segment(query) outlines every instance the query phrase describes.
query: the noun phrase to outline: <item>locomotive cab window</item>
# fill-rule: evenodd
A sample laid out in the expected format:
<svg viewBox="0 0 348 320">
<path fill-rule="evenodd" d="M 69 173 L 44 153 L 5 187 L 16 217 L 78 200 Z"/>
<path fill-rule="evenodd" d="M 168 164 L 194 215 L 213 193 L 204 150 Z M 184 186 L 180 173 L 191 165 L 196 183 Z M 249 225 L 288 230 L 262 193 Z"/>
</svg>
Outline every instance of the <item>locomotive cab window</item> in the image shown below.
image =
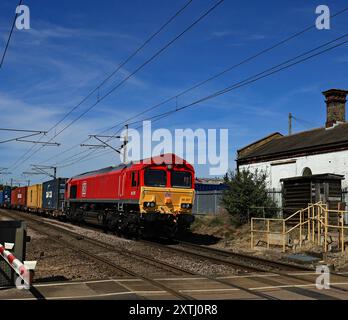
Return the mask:
<svg viewBox="0 0 348 320">
<path fill-rule="evenodd" d="M 144 181 L 146 186 L 155 187 L 165 187 L 166 185 L 167 179 L 167 175 L 166 171 L 163 170 L 147 169 L 144 174 Z"/>
<path fill-rule="evenodd" d="M 77 187 L 78 186 L 74 185 L 70 187 L 70 198 L 72 199 L 76 199 L 77 195 Z"/>
<path fill-rule="evenodd" d="M 191 188 L 192 186 L 192 176 L 190 172 L 180 171 L 172 171 L 171 174 L 171 186 L 174 188 Z"/>
</svg>

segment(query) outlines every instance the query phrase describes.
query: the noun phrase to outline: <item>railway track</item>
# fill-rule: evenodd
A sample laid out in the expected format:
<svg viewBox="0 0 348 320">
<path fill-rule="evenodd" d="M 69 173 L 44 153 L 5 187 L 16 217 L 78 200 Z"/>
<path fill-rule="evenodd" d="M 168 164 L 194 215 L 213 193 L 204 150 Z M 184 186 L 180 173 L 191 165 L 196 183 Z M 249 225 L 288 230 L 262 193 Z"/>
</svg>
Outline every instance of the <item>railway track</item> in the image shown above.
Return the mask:
<svg viewBox="0 0 348 320">
<path fill-rule="evenodd" d="M 70 248 L 79 253 L 81 253 L 95 260 L 103 263 L 115 269 L 135 278 L 140 278 L 168 292 L 181 299 L 192 300 L 193 298 L 169 287 L 152 278 L 143 275 L 143 274 L 131 271 L 114 263 L 108 259 L 92 253 L 90 250 L 87 250 L 77 247 L 70 242 L 59 237 L 57 238 L 52 238 L 52 233 L 43 231 L 42 227 L 46 228 L 49 227 L 61 233 L 68 234 L 75 240 L 82 240 L 86 243 L 115 251 L 122 255 L 126 254 L 138 258 L 147 260 L 149 263 L 154 264 L 154 263 L 162 268 L 170 269 L 181 273 L 181 275 L 199 276 L 219 283 L 232 288 L 248 292 L 263 299 L 275 300 L 274 296 L 259 292 L 253 292 L 243 287 L 231 283 L 225 280 L 195 273 L 190 271 L 161 261 L 155 260 L 151 257 L 135 252 L 122 249 L 110 244 L 107 244 L 101 241 L 77 234 L 73 232 L 57 226 L 44 222 L 37 218 L 16 211 L 15 214 L 26 220 L 29 220 L 33 223 L 37 223 L 41 227 L 33 227 L 32 223 L 29 227 L 39 233 L 44 234 L 60 244 L 63 242 Z M 15 218 L 10 214 L 7 210 L 5 215 Z"/>
<path fill-rule="evenodd" d="M 283 271 L 312 271 L 315 269 L 299 265 L 270 260 L 239 253 L 232 252 L 228 251 L 204 246 L 181 241 L 176 244 L 163 244 L 155 241 L 141 240 L 141 242 L 161 248 L 166 248 L 175 252 L 192 255 L 202 259 L 213 261 L 216 263 L 225 264 L 236 268 L 253 272 L 273 272 L 275 273 Z"/>
<path fill-rule="evenodd" d="M 244 267 L 252 271 L 267 272 L 277 274 L 286 278 L 295 279 L 309 284 L 310 281 L 299 276 L 300 272 L 308 273 L 309 271 L 315 272 L 314 268 L 310 268 L 304 266 L 276 261 L 272 261 L 267 259 L 229 251 L 195 244 L 183 241 L 178 241 L 178 244 L 174 245 L 166 245 L 156 242 L 143 240 L 143 242 L 155 245 L 161 247 L 165 246 L 171 250 L 197 256 L 198 257 L 204 259 L 214 260 L 214 261 L 242 268 Z M 337 273 L 332 272 L 331 274 L 346 280 L 347 276 Z M 330 287 L 344 292 L 348 292 L 348 290 L 346 289 L 335 286 Z M 297 274 L 287 273 L 290 271 L 297 271 Z M 222 255 L 225 258 L 221 258 Z"/>
<path fill-rule="evenodd" d="M 199 245 L 183 241 L 179 241 L 179 246 L 185 250 L 189 250 L 190 254 L 192 252 L 198 251 L 200 255 L 209 256 L 213 259 L 221 260 L 223 262 L 230 263 L 228 262 L 237 263 L 240 265 L 247 265 L 253 268 L 258 271 L 270 271 L 274 272 L 281 271 L 314 271 L 314 268 L 309 267 L 296 264 L 282 262 L 280 261 L 274 261 L 267 259 L 263 258 L 240 253 L 233 252 L 225 250 Z"/>
<path fill-rule="evenodd" d="M 167 292 L 180 299 L 189 300 L 193 300 L 193 298 L 174 289 L 150 277 L 146 276 L 142 273 L 132 271 L 111 261 L 111 259 L 94 253 L 91 249 L 90 245 L 105 249 L 108 248 L 117 249 L 117 253 L 118 253 L 124 256 L 128 254 L 125 250 L 121 250 L 96 240 L 81 236 L 66 229 L 43 222 L 36 218 L 17 212 L 14 214 L 30 222 L 30 228 L 35 231 L 48 237 L 52 240 L 71 249 L 76 252 L 84 255 L 100 263 L 104 264 L 133 278 L 141 279 Z M 178 268 L 163 263 L 159 264 L 156 260 L 155 264 L 161 268 L 169 268 L 176 271 L 183 271 Z M 83 240 L 84 243 L 88 243 L 89 248 L 84 248 L 81 246 L 75 244 L 77 240 Z M 6 211 L 5 214 L 10 217 L 16 219 L 12 214 Z M 52 233 L 52 230 L 58 231 L 59 234 Z M 68 236 L 72 241 L 62 238 Z M 139 255 L 137 256 L 145 259 L 145 256 Z M 151 261 L 153 266 L 155 261 Z M 187 275 L 189 272 L 185 271 Z M 79 244 L 82 242 L 78 241 Z"/>
<path fill-rule="evenodd" d="M 166 245 L 152 241 L 140 240 L 140 242 L 153 247 L 158 247 L 163 250 L 170 250 L 178 253 L 197 257 L 201 259 L 209 260 L 221 264 L 226 264 L 235 268 L 256 272 L 271 272 L 285 277 L 299 280 L 305 283 L 313 283 L 308 280 L 300 277 L 288 274 L 287 271 L 314 271 L 304 266 L 272 261 L 262 258 L 247 255 L 185 242 L 179 242 L 176 244 Z M 177 266 L 172 265 L 137 252 L 127 250 L 101 241 L 77 234 L 77 233 L 67 230 L 60 226 L 52 225 L 52 223 L 44 222 L 39 218 L 33 217 L 16 211 L 15 214 L 26 220 L 29 220 L 40 225 L 38 229 L 31 225 L 30 227 L 40 233 L 44 233 L 42 227 L 49 227 L 60 233 L 60 237 L 54 240 L 62 244 L 61 233 L 67 234 L 75 240 L 81 240 L 89 245 L 94 245 L 100 248 L 114 251 L 123 256 L 127 255 L 137 260 L 145 261 L 150 265 L 155 265 L 163 270 L 170 271 L 175 274 L 187 275 L 204 277 L 222 284 L 245 291 L 249 291 L 248 289 L 232 284 L 226 280 L 199 274 L 184 269 Z M 105 264 L 135 278 L 139 278 L 156 286 L 170 293 L 178 298 L 187 300 L 192 298 L 159 282 L 151 277 L 145 276 L 139 272 L 135 272 L 114 263 L 107 258 L 94 254 L 89 250 L 74 246 L 71 242 L 64 240 L 64 243 L 72 249 L 78 252 Z M 253 291 L 252 293 L 264 299 L 274 299 L 274 297 L 260 292 Z M 337 287 L 332 287 L 339 290 L 347 292 L 347 290 Z M 52 239 L 52 235 L 48 231 L 47 235 Z M 6 215 L 11 216 L 11 213 L 6 212 Z M 343 275 L 339 275 L 345 278 Z"/>
</svg>

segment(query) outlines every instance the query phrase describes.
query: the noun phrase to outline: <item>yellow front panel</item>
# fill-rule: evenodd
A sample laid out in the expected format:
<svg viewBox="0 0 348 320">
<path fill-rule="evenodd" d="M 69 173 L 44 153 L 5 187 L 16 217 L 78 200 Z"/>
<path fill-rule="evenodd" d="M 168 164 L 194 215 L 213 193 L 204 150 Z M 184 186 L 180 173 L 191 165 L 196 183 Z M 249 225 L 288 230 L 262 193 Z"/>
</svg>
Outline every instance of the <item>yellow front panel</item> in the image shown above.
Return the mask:
<svg viewBox="0 0 348 320">
<path fill-rule="evenodd" d="M 42 208 L 42 185 L 40 184 L 36 184 L 38 185 L 35 185 L 28 187 L 27 194 L 27 207 L 32 208 Z"/>
<path fill-rule="evenodd" d="M 176 188 L 170 188 L 148 187 L 141 187 L 140 204 L 140 209 L 141 213 L 153 212 L 166 213 L 184 213 L 188 214 L 192 212 L 192 209 L 182 209 L 181 204 L 194 204 L 194 189 Z M 149 208 L 144 206 L 144 202 L 155 202 L 155 207 Z"/>
</svg>

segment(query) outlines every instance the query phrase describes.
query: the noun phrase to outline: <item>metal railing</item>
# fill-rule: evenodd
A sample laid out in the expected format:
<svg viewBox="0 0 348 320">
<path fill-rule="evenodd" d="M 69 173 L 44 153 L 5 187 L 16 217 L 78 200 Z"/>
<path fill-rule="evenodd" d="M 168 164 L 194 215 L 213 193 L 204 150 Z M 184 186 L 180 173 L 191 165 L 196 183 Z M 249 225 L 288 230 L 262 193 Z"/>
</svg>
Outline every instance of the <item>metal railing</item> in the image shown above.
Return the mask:
<svg viewBox="0 0 348 320">
<path fill-rule="evenodd" d="M 313 204 L 309 204 L 308 207 L 297 211 L 285 219 L 279 218 L 251 218 L 251 248 L 254 249 L 255 235 L 262 235 L 262 239 L 258 240 L 265 242 L 269 249 L 271 244 L 281 244 L 285 253 L 286 247 L 294 234 L 296 238 L 293 243 L 302 247 L 303 241 L 307 240 L 318 245 L 322 244 L 324 248 L 324 252 L 328 252 L 328 239 L 330 230 L 336 230 L 338 234 L 338 247 L 343 253 L 345 249 L 345 236 L 344 232 L 348 227 L 344 223 L 344 217 L 348 212 L 344 210 L 336 210 L 328 209 L 327 205 L 320 202 Z M 257 229 L 256 226 L 263 227 Z"/>
</svg>

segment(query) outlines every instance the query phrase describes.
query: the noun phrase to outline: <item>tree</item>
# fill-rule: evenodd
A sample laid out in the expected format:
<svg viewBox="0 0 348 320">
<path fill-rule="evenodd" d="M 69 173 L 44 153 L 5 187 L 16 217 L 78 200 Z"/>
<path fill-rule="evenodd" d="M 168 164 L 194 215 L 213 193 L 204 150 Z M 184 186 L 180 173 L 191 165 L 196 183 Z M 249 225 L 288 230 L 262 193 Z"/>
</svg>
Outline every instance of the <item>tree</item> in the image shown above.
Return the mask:
<svg viewBox="0 0 348 320">
<path fill-rule="evenodd" d="M 240 225 L 248 221 L 248 208 L 253 207 L 261 207 L 276 208 L 276 203 L 272 200 L 267 192 L 266 180 L 267 174 L 256 170 L 254 173 L 247 170 L 243 170 L 235 173 L 230 171 L 224 176 L 225 183 L 230 187 L 223 192 L 222 203 L 231 216 L 233 224 Z M 263 215 L 262 211 L 256 211 L 256 215 Z"/>
</svg>

